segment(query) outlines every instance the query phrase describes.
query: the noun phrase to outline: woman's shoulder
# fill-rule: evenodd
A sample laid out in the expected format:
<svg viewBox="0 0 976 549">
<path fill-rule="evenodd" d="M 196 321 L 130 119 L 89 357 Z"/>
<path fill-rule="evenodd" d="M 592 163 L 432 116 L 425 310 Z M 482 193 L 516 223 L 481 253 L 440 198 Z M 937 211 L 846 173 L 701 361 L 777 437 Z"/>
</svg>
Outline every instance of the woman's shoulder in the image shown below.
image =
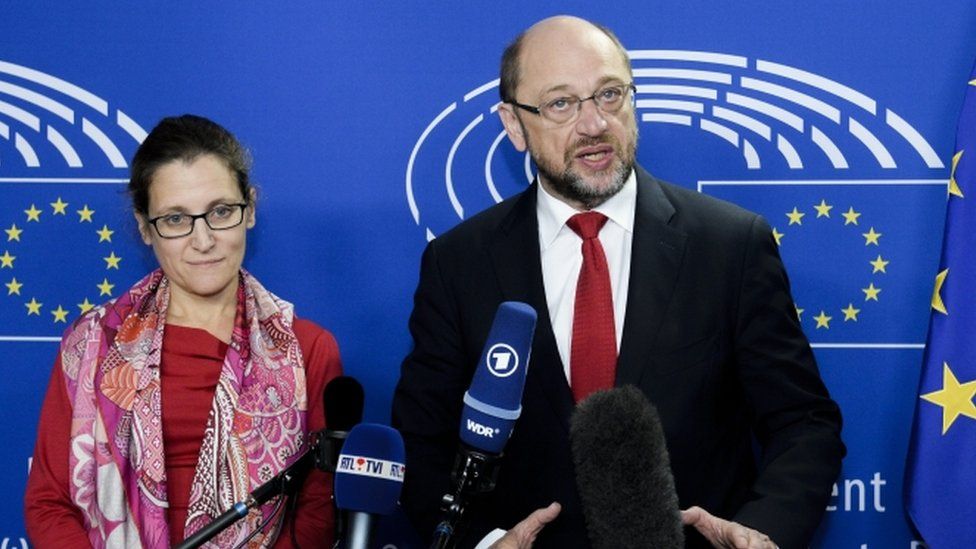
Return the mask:
<svg viewBox="0 0 976 549">
<path fill-rule="evenodd" d="M 331 333 L 313 321 L 295 316 L 293 324 L 294 332 L 301 348 L 307 370 L 321 371 L 327 379 L 341 374 L 341 364 L 338 344 Z"/>
<path fill-rule="evenodd" d="M 302 347 L 316 345 L 324 345 L 328 347 L 332 347 L 338 352 L 338 345 L 333 335 L 314 321 L 295 316 L 293 324 L 293 329 L 297 339 Z"/>
</svg>

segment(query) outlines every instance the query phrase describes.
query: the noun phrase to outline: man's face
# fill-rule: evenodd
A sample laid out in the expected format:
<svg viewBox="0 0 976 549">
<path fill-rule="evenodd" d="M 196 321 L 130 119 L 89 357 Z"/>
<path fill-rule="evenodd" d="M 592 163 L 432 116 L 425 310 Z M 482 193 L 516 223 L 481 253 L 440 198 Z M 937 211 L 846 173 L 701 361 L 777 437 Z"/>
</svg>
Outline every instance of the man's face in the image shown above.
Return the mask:
<svg viewBox="0 0 976 549">
<path fill-rule="evenodd" d="M 636 121 L 628 89 L 624 106 L 615 113 L 609 114 L 600 110 L 592 100 L 580 103 L 579 114 L 564 124 L 557 124 L 542 116 L 505 104 L 499 109 L 508 135 L 519 151 L 528 149 L 539 170 L 540 181 L 547 190 L 577 209 L 588 209 L 600 204 L 618 192 L 633 169 L 637 137 Z M 630 84 L 631 76 L 628 63 L 614 43 L 598 29 L 578 20 L 556 20 L 540 23 L 525 36 L 520 57 L 520 82 L 515 92 L 516 102 L 534 106 L 543 105 L 560 97 L 585 98 L 608 86 Z"/>
</svg>

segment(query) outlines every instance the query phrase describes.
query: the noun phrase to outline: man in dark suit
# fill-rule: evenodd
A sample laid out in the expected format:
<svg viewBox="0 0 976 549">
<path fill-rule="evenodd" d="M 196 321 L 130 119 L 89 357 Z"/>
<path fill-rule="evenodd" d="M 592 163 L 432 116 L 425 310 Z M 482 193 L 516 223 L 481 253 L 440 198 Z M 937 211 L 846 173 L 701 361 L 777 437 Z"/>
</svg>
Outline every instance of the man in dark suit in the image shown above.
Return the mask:
<svg viewBox="0 0 976 549">
<path fill-rule="evenodd" d="M 404 362 L 393 405 L 393 419 L 406 441 L 408 470 L 402 502 L 421 532 L 429 535 L 437 519 L 440 496 L 448 492 L 462 403 L 499 302 L 513 300 L 532 304 L 539 316 L 523 399 L 523 411 L 506 449 L 497 487 L 483 502 L 467 511 L 472 523 L 465 546 L 494 528 L 510 528 L 534 510 L 557 500 L 563 511 L 538 537 L 538 547 L 586 547 L 588 543 L 568 439 L 568 422 L 576 402 L 592 390 L 611 385 L 635 384 L 657 408 L 663 425 L 684 520 L 689 546 L 750 547 L 805 547 L 820 519 L 845 450 L 840 438 L 841 416 L 820 378 L 810 347 L 800 328 L 785 273 L 770 227 L 759 216 L 727 203 L 659 181 L 635 164 L 637 134 L 632 73 L 625 50 L 610 31 L 574 17 L 556 17 L 540 22 L 518 37 L 502 56 L 500 117 L 515 148 L 530 151 L 540 173 L 536 182 L 525 191 L 473 217 L 430 243 L 425 252 L 410 325 L 415 347 Z M 599 218 L 595 249 L 574 217 Z"/>
</svg>

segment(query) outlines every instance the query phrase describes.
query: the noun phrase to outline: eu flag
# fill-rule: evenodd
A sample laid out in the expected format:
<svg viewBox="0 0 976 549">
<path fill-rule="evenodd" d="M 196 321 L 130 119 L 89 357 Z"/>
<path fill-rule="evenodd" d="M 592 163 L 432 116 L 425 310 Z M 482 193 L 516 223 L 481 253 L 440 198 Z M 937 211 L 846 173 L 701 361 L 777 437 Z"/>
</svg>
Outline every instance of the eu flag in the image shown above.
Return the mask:
<svg viewBox="0 0 976 549">
<path fill-rule="evenodd" d="M 932 313 L 918 396 L 906 473 L 906 508 L 926 543 L 933 549 L 976 547 L 976 405 L 976 283 L 976 171 L 976 67 L 974 67 L 958 123 L 956 151 L 953 157 L 941 260 L 932 298 Z"/>
</svg>

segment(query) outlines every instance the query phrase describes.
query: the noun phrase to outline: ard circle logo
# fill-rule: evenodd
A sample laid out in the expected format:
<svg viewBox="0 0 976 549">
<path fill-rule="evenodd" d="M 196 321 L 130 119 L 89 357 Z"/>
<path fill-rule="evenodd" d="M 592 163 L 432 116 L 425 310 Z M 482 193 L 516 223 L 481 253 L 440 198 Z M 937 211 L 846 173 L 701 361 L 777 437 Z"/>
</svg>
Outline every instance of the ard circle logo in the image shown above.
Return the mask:
<svg viewBox="0 0 976 549">
<path fill-rule="evenodd" d="M 510 376 L 517 371 L 520 362 L 518 353 L 510 346 L 504 343 L 497 343 L 490 348 L 486 355 L 486 364 L 490 372 L 496 377 L 505 378 Z"/>
</svg>

